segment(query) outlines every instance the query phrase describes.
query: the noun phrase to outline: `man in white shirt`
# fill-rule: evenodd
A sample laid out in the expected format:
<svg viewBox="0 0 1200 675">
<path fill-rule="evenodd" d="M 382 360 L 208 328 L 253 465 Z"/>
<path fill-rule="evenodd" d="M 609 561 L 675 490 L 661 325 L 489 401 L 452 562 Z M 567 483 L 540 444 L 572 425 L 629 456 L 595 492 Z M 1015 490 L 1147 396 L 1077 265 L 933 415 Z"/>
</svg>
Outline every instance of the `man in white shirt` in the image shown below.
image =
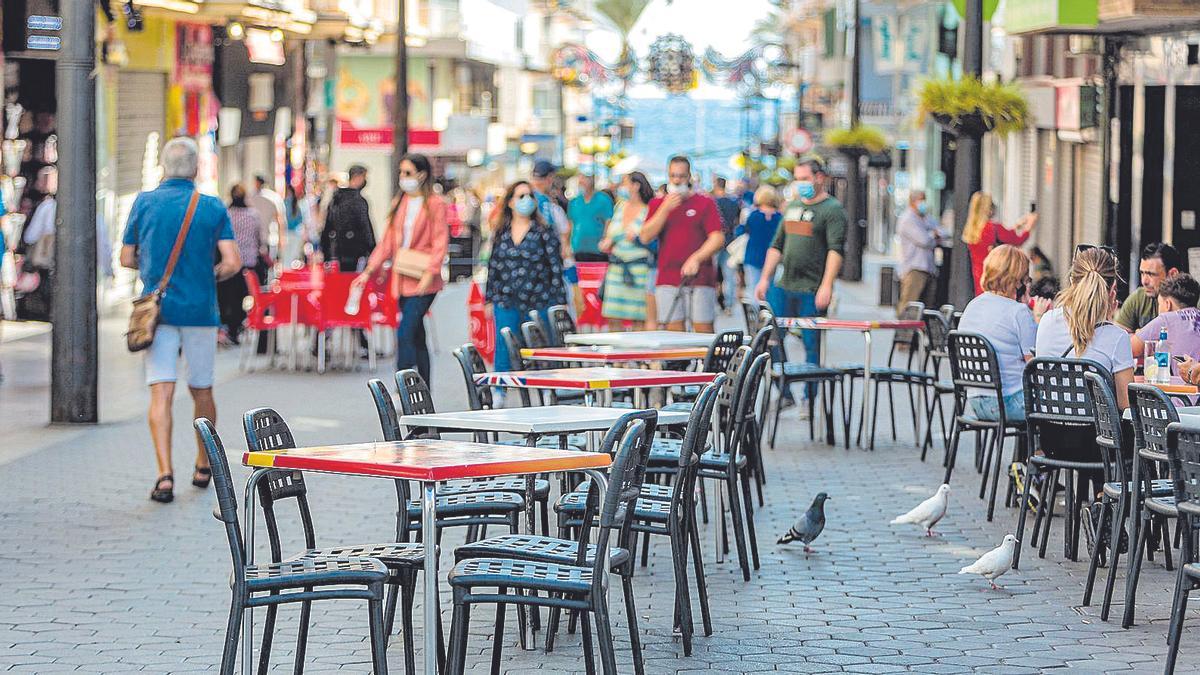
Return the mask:
<svg viewBox="0 0 1200 675">
<path fill-rule="evenodd" d="M 275 245 L 276 255 L 285 250 L 285 244 L 283 240 L 287 232 L 286 223 L 284 218 L 285 210 L 284 202 L 280 195 L 269 187 L 265 177 L 260 174 L 254 178 L 255 188 L 253 195 L 247 199 L 248 205 L 255 210 L 268 232 L 274 231 L 276 236 Z"/>
<path fill-rule="evenodd" d="M 900 295 L 896 306 L 899 314 L 910 302 L 921 301 L 928 308 L 934 304 L 936 285 L 935 281 L 936 269 L 934 251 L 944 236 L 935 221 L 927 215 L 926 196 L 924 190 L 913 190 L 910 195 L 908 207 L 898 220 L 897 231 L 899 246 L 898 272 L 900 280 Z"/>
</svg>

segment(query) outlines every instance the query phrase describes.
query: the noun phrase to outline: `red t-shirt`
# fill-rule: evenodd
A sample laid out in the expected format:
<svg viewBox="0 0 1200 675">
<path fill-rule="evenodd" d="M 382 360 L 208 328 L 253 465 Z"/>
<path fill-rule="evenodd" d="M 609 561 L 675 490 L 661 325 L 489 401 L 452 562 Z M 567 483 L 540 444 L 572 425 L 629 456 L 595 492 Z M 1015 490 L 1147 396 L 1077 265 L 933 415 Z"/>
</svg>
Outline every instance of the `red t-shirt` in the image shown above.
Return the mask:
<svg viewBox="0 0 1200 675">
<path fill-rule="evenodd" d="M 680 269 L 684 262 L 702 246 L 710 233 L 721 231 L 722 225 L 720 215 L 715 200 L 705 194 L 693 193 L 670 213 L 659 236 L 657 285 L 678 286 L 681 280 Z M 711 259 L 700 265 L 694 286 L 716 286 L 716 271 Z M 662 204 L 663 198 L 655 198 L 649 203 L 647 219 L 651 218 Z"/>
<path fill-rule="evenodd" d="M 984 260 L 994 247 L 1001 244 L 1007 244 L 1020 247 L 1029 239 L 1031 231 L 1019 234 L 994 221 L 987 221 L 981 231 L 979 241 L 975 244 L 968 244 L 976 295 L 983 294 L 981 283 Z"/>
</svg>

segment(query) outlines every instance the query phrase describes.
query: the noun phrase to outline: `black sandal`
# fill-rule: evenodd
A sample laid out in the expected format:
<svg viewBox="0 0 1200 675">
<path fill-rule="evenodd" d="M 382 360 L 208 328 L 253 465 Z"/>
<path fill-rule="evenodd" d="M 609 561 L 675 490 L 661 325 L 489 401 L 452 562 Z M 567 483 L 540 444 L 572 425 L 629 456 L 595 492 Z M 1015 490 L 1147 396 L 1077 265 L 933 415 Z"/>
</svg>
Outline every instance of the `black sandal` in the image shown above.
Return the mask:
<svg viewBox="0 0 1200 675">
<path fill-rule="evenodd" d="M 211 467 L 203 467 L 195 466 L 192 482 L 194 486 L 205 490 L 209 485 L 212 477 L 212 472 Z M 200 478 L 196 478 L 197 474 Z"/>
<path fill-rule="evenodd" d="M 152 491 L 150 497 L 151 500 L 161 503 L 168 503 L 172 502 L 174 497 L 173 492 L 174 479 L 172 474 L 164 474 L 158 478 Z M 163 483 L 170 480 L 171 487 L 165 489 L 161 487 Z"/>
</svg>

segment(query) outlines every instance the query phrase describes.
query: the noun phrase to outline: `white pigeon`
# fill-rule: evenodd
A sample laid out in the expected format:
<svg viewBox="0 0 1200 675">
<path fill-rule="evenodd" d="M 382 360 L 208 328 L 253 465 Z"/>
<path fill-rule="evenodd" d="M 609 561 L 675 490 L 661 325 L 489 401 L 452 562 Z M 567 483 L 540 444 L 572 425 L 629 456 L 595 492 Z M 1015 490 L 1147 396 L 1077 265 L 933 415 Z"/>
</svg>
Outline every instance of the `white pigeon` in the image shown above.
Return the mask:
<svg viewBox="0 0 1200 675">
<path fill-rule="evenodd" d="M 947 484 L 942 484 L 934 495 L 921 503 L 907 513 L 897 517 L 889 523 L 893 525 L 902 524 L 916 524 L 925 528 L 927 538 L 937 534 L 931 528 L 946 515 L 948 504 L 948 495 L 951 487 Z"/>
<path fill-rule="evenodd" d="M 1004 574 L 1012 568 L 1016 546 L 1019 542 L 1013 534 L 1007 534 L 1001 545 L 982 555 L 976 562 L 961 569 L 958 574 L 977 574 L 988 580 L 991 585 L 992 589 L 999 589 L 994 580 Z"/>
</svg>

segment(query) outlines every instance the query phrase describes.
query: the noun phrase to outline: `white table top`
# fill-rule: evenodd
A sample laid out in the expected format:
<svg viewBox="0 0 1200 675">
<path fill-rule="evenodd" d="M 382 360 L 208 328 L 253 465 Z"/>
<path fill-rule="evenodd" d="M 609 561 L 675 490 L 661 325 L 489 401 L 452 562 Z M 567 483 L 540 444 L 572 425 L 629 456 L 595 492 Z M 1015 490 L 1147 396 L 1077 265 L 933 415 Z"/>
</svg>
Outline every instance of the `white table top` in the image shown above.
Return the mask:
<svg viewBox="0 0 1200 675">
<path fill-rule="evenodd" d="M 550 406 L 455 412 L 400 416 L 399 423 L 406 427 L 426 427 L 521 434 L 549 434 L 606 430 L 623 415 L 629 413 L 630 409 L 560 405 Z M 688 412 L 668 411 L 659 411 L 658 424 L 662 425 L 687 423 L 689 416 Z"/>
<path fill-rule="evenodd" d="M 568 334 L 564 336 L 564 341 L 570 345 L 595 345 L 637 349 L 651 349 L 697 347 L 710 347 L 717 334 L 709 333 L 690 333 L 671 331 L 631 331 L 629 332 L 608 332 Z"/>
</svg>

